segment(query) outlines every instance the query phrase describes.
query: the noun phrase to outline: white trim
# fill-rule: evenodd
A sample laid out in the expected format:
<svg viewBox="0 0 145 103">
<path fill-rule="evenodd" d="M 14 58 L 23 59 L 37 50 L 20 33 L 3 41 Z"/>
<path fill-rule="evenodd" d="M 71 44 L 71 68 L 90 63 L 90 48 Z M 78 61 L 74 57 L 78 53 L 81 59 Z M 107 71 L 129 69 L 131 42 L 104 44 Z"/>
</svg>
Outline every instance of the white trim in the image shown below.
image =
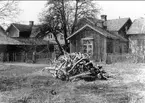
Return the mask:
<svg viewBox="0 0 145 103">
<path fill-rule="evenodd" d="M 82 40 L 90 40 L 95 38 L 91 38 L 87 37 L 86 38 L 82 38 Z"/>
<path fill-rule="evenodd" d="M 81 28 L 75 32 L 70 36 L 66 39 L 70 39 L 72 37 L 85 28 L 88 27 L 101 34 L 106 37 L 108 36 L 106 35 L 105 35 L 101 32 L 88 24 L 85 25 Z"/>
<path fill-rule="evenodd" d="M 86 17 L 84 18 L 90 22 L 90 23 L 95 24 L 95 23 Z"/>
<path fill-rule="evenodd" d="M 19 32 L 20 32 L 18 28 L 13 24 L 12 24 L 18 31 Z"/>
</svg>

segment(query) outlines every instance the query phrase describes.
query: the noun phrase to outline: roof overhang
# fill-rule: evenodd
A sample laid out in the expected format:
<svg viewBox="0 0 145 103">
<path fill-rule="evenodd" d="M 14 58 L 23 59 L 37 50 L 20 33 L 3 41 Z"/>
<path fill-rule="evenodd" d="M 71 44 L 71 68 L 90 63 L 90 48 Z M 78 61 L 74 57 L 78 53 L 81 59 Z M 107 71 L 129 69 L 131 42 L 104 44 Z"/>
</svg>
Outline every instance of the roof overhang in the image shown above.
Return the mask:
<svg viewBox="0 0 145 103">
<path fill-rule="evenodd" d="M 72 35 L 67 38 L 67 40 L 68 40 L 73 37 L 78 33 L 83 30 L 87 27 L 88 27 L 97 32 L 106 37 L 108 37 L 108 35 L 104 33 L 103 33 L 95 28 L 88 24 L 85 25 L 81 28 L 72 34 Z M 113 34 L 112 37 L 112 38 L 117 38 L 115 36 L 113 37 Z"/>
</svg>

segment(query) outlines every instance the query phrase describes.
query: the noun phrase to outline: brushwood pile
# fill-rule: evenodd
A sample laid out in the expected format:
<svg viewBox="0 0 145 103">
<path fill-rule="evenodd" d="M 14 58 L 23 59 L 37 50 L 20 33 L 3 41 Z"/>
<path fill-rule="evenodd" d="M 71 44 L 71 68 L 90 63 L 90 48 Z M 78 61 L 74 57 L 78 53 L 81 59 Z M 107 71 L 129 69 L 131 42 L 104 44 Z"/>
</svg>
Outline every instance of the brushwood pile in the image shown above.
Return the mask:
<svg viewBox="0 0 145 103">
<path fill-rule="evenodd" d="M 53 77 L 60 79 L 64 81 L 71 81 L 83 79 L 86 80 L 94 80 L 98 79 L 107 80 L 107 76 L 105 74 L 107 73 L 103 70 L 102 66 L 94 66 L 92 62 L 91 63 L 90 58 L 88 54 L 78 53 L 65 53 L 65 54 L 61 56 L 54 62 L 53 66 L 43 68 L 46 69 L 51 73 Z"/>
</svg>

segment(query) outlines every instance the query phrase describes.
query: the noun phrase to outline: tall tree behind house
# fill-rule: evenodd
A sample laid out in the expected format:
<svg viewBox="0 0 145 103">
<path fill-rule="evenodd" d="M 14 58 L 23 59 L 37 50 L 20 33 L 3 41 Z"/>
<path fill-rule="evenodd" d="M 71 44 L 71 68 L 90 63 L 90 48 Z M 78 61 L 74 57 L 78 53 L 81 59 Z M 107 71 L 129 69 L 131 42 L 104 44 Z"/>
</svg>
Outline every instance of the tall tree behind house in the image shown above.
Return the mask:
<svg viewBox="0 0 145 103">
<path fill-rule="evenodd" d="M 2 25 L 4 26 L 8 26 L 7 22 L 9 22 L 12 21 L 10 22 L 16 21 L 16 20 L 18 16 L 22 10 L 18 7 L 19 3 L 19 1 L 11 0 L 0 0 L 0 20 Z"/>
<path fill-rule="evenodd" d="M 55 31 L 59 32 L 58 31 L 64 34 L 65 44 L 65 50 L 68 51 L 69 45 L 67 38 L 70 35 L 75 31 L 76 24 L 80 18 L 87 17 L 91 17 L 96 18 L 101 9 L 97 6 L 92 1 L 88 0 L 77 0 L 73 1 L 63 0 L 49 0 L 46 5 L 44 10 L 40 15 L 40 21 L 44 22 L 42 23 L 47 23 L 52 24 L 58 27 L 51 26 L 49 25 L 52 29 L 48 31 L 51 31 L 53 29 L 53 32 Z M 56 32 L 52 34 L 54 35 L 54 38 L 57 34 Z M 54 18 L 55 17 L 57 18 L 55 20 L 50 18 Z M 60 46 L 60 50 L 62 50 L 61 48 Z M 58 43 L 59 46 L 59 42 L 56 43 Z M 54 23 L 49 23 L 52 22 Z M 57 39 L 55 40 L 57 41 Z"/>
</svg>

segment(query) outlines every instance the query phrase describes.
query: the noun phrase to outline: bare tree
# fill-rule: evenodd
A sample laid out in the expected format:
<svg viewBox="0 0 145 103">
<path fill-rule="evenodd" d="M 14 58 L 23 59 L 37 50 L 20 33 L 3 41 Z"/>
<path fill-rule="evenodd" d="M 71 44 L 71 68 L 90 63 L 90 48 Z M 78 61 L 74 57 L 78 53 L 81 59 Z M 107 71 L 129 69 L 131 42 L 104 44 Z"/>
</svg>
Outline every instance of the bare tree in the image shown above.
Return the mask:
<svg viewBox="0 0 145 103">
<path fill-rule="evenodd" d="M 6 25 L 6 21 L 15 21 L 20 12 L 21 11 L 19 7 L 18 8 L 19 1 L 9 0 L 0 0 L 0 20 L 2 24 Z"/>
<path fill-rule="evenodd" d="M 49 0 L 46 5 L 45 10 L 46 11 L 43 11 L 40 17 L 40 21 L 41 20 L 44 22 L 50 22 L 51 20 L 47 18 L 50 18 L 55 16 L 60 20 L 56 20 L 59 22 L 57 23 L 61 25 L 61 31 L 64 35 L 65 43 L 65 50 L 68 51 L 69 46 L 67 38 L 69 34 L 70 36 L 75 30 L 76 25 L 79 19 L 85 17 L 91 17 L 96 18 L 98 14 L 101 9 L 96 6 L 92 1 L 88 0 L 77 0 L 73 1 L 65 0 Z"/>
</svg>

